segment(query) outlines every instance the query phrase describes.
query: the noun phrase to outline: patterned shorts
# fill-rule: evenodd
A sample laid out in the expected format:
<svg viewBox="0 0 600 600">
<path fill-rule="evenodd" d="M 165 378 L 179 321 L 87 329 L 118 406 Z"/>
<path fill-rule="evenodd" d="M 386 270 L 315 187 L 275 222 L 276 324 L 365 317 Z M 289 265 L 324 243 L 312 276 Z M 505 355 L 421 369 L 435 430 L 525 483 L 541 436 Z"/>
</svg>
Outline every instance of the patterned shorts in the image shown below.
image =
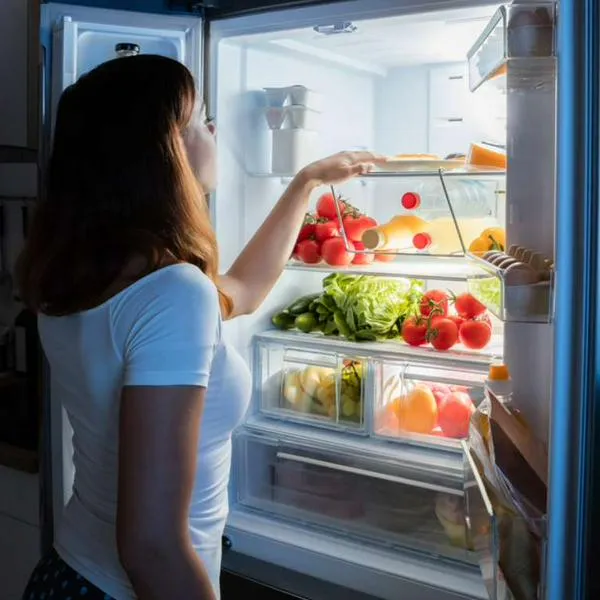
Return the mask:
<svg viewBox="0 0 600 600">
<path fill-rule="evenodd" d="M 63 561 L 53 548 L 50 554 L 41 559 L 33 572 L 21 600 L 114 600 L 113 598 L 89 582 Z"/>
</svg>

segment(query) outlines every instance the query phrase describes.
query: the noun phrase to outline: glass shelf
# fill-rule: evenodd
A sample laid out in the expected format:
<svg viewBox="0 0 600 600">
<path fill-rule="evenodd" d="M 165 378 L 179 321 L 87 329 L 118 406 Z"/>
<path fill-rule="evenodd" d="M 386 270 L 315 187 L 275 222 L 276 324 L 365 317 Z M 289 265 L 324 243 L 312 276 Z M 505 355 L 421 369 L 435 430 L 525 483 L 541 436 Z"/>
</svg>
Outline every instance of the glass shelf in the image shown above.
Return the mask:
<svg viewBox="0 0 600 600">
<path fill-rule="evenodd" d="M 539 89 L 553 84 L 556 76 L 555 41 L 556 3 L 545 2 L 523 5 L 501 6 L 467 55 L 469 67 L 469 84 L 471 91 L 475 91 L 486 82 L 492 82 L 502 88 L 517 89 Z"/>
<path fill-rule="evenodd" d="M 321 272 L 325 275 L 333 272 L 358 275 L 365 274 L 386 277 L 403 277 L 429 281 L 464 282 L 470 278 L 475 278 L 480 272 L 479 267 L 471 263 L 463 257 L 435 257 L 419 255 L 407 255 L 397 258 L 392 262 L 387 263 L 381 262 L 374 262 L 368 265 L 350 265 L 346 267 L 333 267 L 323 263 L 312 265 L 293 260 L 288 263 L 286 268 L 290 270 Z"/>
<path fill-rule="evenodd" d="M 501 169 L 474 169 L 467 169 L 442 170 L 444 177 L 457 178 L 466 178 L 472 180 L 502 180 L 506 175 L 506 171 Z M 424 178 L 439 177 L 439 170 L 425 170 L 419 171 L 415 170 L 397 171 L 375 171 L 361 175 L 357 179 L 365 180 L 374 179 Z M 295 173 L 248 172 L 247 175 L 252 178 L 279 179 L 285 184 L 294 178 Z"/>
</svg>

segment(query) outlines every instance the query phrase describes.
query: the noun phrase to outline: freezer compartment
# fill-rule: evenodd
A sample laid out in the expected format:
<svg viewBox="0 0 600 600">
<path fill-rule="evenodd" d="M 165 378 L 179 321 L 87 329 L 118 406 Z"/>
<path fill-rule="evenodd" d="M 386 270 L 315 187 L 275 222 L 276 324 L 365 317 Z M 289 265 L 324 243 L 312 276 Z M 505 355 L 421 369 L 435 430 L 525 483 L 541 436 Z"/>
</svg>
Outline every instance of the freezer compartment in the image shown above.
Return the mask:
<svg viewBox="0 0 600 600">
<path fill-rule="evenodd" d="M 374 367 L 375 374 L 374 435 L 392 440 L 442 444 L 460 448 L 459 440 L 464 439 L 468 436 L 471 415 L 484 396 L 484 385 L 487 369 L 484 365 L 477 367 L 454 366 L 422 362 L 414 360 L 377 361 Z"/>
<path fill-rule="evenodd" d="M 237 461 L 235 471 L 238 503 L 243 507 L 308 527 L 317 528 L 372 544 L 400 547 L 454 560 L 476 564 L 467 539 L 462 484 L 442 473 L 429 473 L 417 467 L 404 465 L 390 455 L 363 444 L 350 449 L 337 444 L 335 438 L 324 444 L 320 438 L 304 438 L 243 430 L 235 436 Z"/>
<path fill-rule="evenodd" d="M 463 443 L 466 469 L 465 484 L 465 505 L 468 516 L 467 523 L 467 537 L 477 557 L 482 575 L 490 600 L 537 600 L 545 597 L 543 589 L 545 562 L 545 548 L 547 537 L 546 517 L 528 520 L 498 505 L 498 500 L 493 495 L 484 482 L 484 477 L 479 464 L 471 454 L 467 444 Z"/>
<path fill-rule="evenodd" d="M 255 405 L 260 413 L 271 418 L 309 423 L 313 425 L 364 433 L 367 380 L 370 381 L 368 361 L 364 358 L 340 351 L 315 348 L 309 349 L 288 347 L 284 344 L 254 340 L 254 393 Z"/>
<path fill-rule="evenodd" d="M 501 88 L 524 89 L 538 89 L 553 82 L 555 77 L 555 42 L 556 2 L 541 2 L 500 7 L 468 53 L 470 90 L 474 91 L 488 80 Z"/>
<path fill-rule="evenodd" d="M 523 248 L 511 247 L 507 253 L 496 252 L 480 256 L 469 255 L 469 259 L 477 271 L 468 275 L 467 279 L 469 292 L 487 307 L 496 317 L 505 322 L 532 322 L 547 323 L 552 320 L 553 312 L 554 263 L 540 254 Z"/>
</svg>

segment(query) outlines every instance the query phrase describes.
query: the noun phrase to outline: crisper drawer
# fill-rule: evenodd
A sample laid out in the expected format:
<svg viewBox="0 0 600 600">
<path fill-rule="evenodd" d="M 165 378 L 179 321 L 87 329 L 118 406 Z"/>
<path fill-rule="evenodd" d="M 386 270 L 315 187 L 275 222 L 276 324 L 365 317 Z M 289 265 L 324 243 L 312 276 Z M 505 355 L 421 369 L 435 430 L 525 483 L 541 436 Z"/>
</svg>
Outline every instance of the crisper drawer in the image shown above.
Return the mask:
<svg viewBox="0 0 600 600">
<path fill-rule="evenodd" d="M 365 433 L 365 392 L 368 378 L 368 360 L 349 353 L 315 347 L 310 348 L 295 348 L 280 344 L 257 340 L 254 349 L 254 368 L 255 404 L 257 411 L 272 418 L 310 423 L 317 426 Z"/>
<path fill-rule="evenodd" d="M 460 440 L 466 438 L 471 414 L 483 398 L 485 380 L 489 366 L 488 359 L 476 361 L 397 344 L 379 343 L 355 343 L 322 337 L 313 337 L 287 332 L 266 332 L 253 338 L 254 387 L 253 412 L 269 419 L 291 421 L 383 439 L 390 442 L 435 446 L 461 452 Z"/>
<path fill-rule="evenodd" d="M 464 495 L 461 478 L 452 480 L 445 472 L 433 473 L 414 466 L 408 466 L 382 450 L 380 455 L 367 441 L 356 438 L 358 444 L 354 448 L 337 445 L 333 437 L 325 444 L 317 437 L 304 439 L 244 429 L 237 433 L 235 439 L 236 466 L 234 473 L 238 505 L 306 527 L 318 528 L 376 545 L 391 546 L 443 557 L 463 563 L 476 564 L 476 557 L 469 549 L 464 508 Z"/>
<path fill-rule="evenodd" d="M 480 367 L 470 368 L 466 366 L 455 367 L 447 365 L 424 362 L 417 360 L 377 360 L 374 365 L 375 397 L 374 435 L 388 438 L 440 443 L 459 447 L 459 440 L 464 439 L 468 436 L 471 415 L 484 396 L 484 382 L 487 372 Z"/>
</svg>

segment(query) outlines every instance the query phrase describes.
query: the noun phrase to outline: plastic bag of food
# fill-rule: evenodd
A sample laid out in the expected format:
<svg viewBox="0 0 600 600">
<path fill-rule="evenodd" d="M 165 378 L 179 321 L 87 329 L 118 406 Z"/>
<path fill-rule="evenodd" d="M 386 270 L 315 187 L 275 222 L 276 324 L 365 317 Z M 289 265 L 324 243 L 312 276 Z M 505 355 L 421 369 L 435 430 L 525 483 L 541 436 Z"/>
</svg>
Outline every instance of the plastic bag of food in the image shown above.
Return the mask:
<svg viewBox="0 0 600 600">
<path fill-rule="evenodd" d="M 494 559 L 511 596 L 516 600 L 537 600 L 541 573 L 541 551 L 546 501 L 546 483 L 538 473 L 542 473 L 543 463 L 539 456 L 540 448 L 531 431 L 520 417 L 499 403 L 493 394 L 486 392 L 486 397 L 474 414 L 471 423 L 469 439 L 469 449 L 495 517 L 496 539 L 489 530 L 486 534 L 493 547 Z"/>
</svg>

